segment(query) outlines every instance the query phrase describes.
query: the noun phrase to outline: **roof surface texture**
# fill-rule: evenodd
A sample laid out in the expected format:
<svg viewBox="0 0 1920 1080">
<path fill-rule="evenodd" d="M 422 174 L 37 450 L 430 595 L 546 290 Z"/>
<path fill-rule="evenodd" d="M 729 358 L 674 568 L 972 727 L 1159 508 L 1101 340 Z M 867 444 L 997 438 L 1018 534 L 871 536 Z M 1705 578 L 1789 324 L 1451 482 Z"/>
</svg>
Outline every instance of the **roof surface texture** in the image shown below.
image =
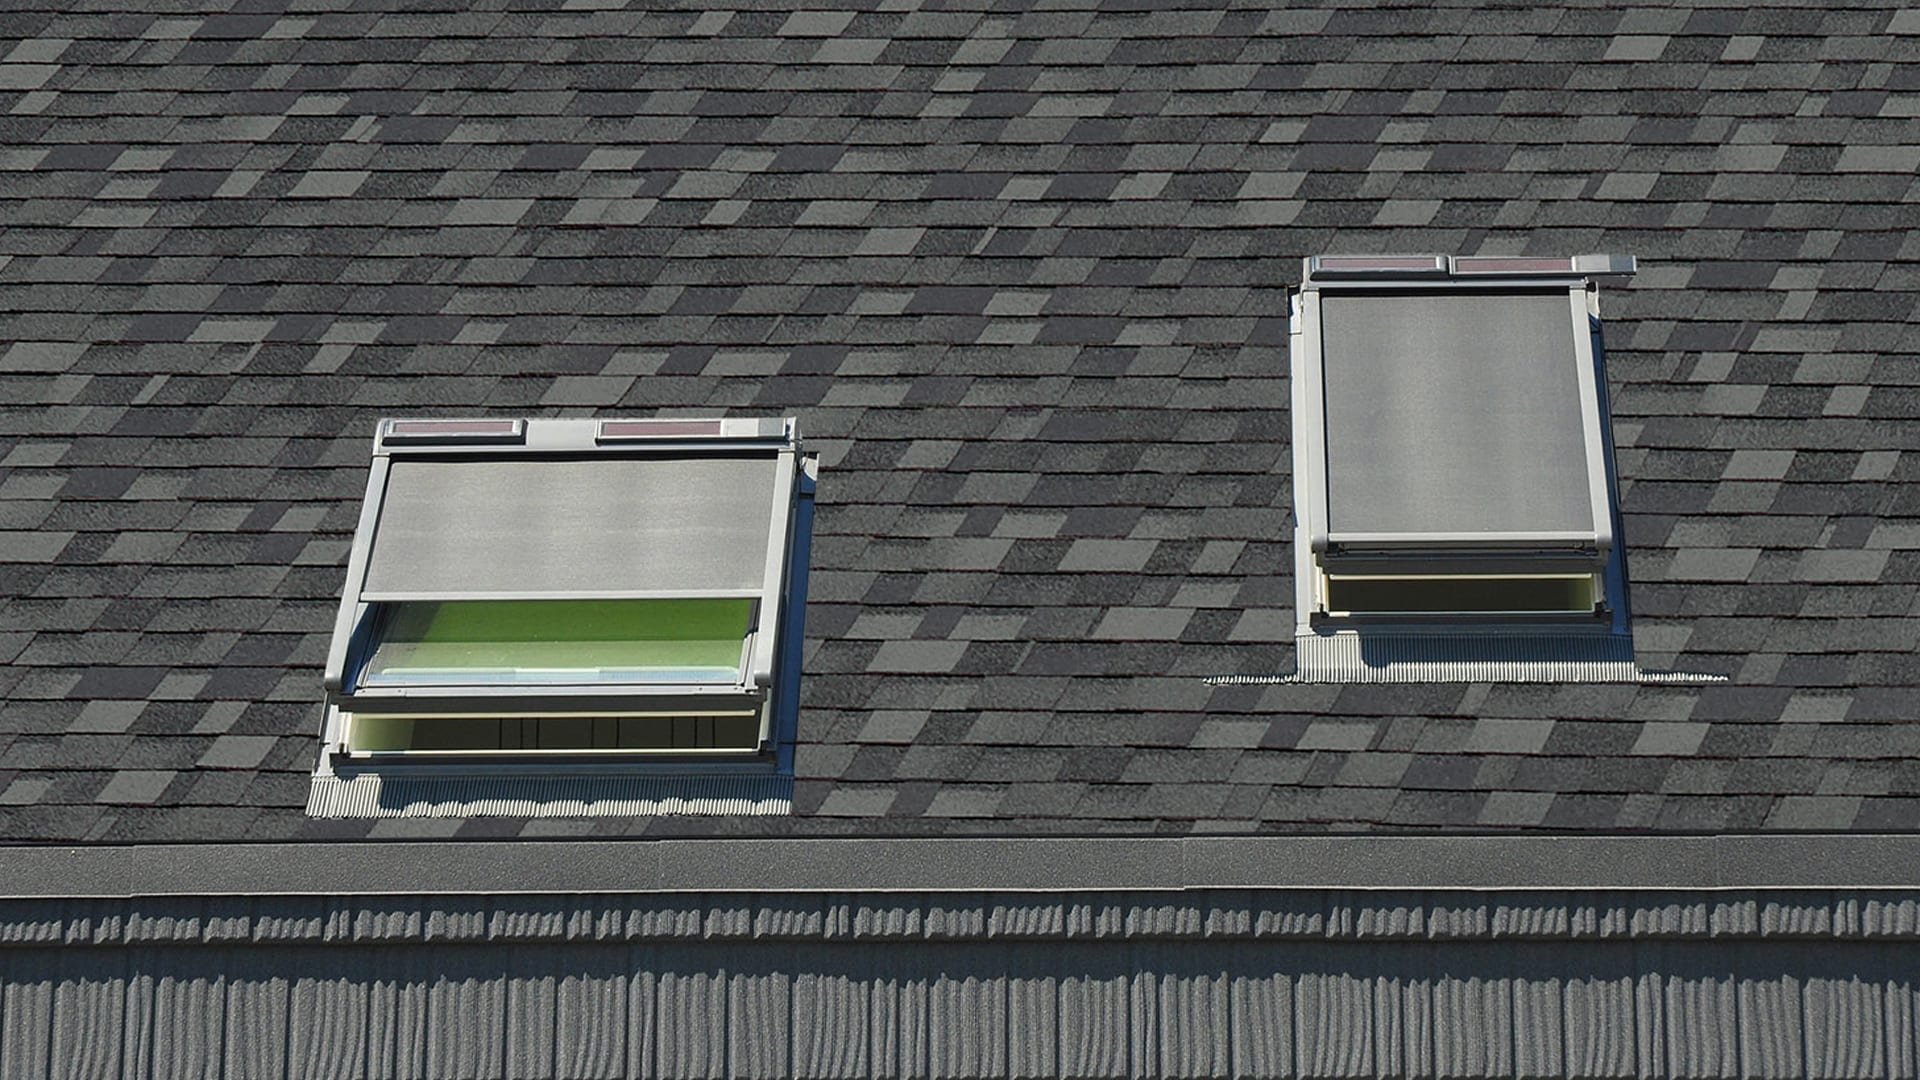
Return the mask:
<svg viewBox="0 0 1920 1080">
<path fill-rule="evenodd" d="M 1920 13 L 1896 5 L 1371 9 L 1065 2 L 715 7 L 605 1 L 191 3 L 24 3 L 0 16 L 0 833 L 9 841 L 191 841 L 451 835 L 1910 830 L 1920 824 L 1920 365 L 1920 184 Z M 795 415 L 822 460 L 793 818 L 310 821 L 302 812 L 320 724 L 320 671 L 380 415 Z M 1203 675 L 1286 670 L 1292 625 L 1285 295 L 1307 253 L 1634 253 L 1643 272 L 1603 294 L 1641 663 L 1728 674 L 1727 685 L 1208 686 Z"/>
</svg>

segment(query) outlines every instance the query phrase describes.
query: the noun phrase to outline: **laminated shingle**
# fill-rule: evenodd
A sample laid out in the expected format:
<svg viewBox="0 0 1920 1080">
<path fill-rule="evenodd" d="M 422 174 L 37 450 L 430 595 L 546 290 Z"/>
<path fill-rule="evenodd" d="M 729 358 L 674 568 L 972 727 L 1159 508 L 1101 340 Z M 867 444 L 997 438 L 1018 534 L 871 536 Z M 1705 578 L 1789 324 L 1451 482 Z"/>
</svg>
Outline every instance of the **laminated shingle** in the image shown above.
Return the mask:
<svg viewBox="0 0 1920 1080">
<path fill-rule="evenodd" d="M 11 699 L 179 705 L 178 724 L 228 730 L 221 706 L 298 693 L 357 511 L 353 461 L 384 411 L 801 412 L 856 469 L 823 480 L 802 737 L 914 748 L 962 725 L 965 707 L 1011 710 L 990 725 L 1011 773 L 1041 771 L 1064 746 L 1123 775 L 1145 746 L 1323 742 L 1342 724 L 1368 723 L 1422 757 L 1410 777 L 1484 802 L 1263 799 L 1279 829 L 1384 825 L 1595 828 L 1782 821 L 1797 811 L 1728 772 L 1738 803 L 1646 804 L 1702 774 L 1593 768 L 1596 802 L 1548 816 L 1508 760 L 1772 754 L 1845 788 L 1841 761 L 1887 752 L 1860 726 L 1811 745 L 1692 726 L 1763 726 L 1803 713 L 1904 718 L 1903 617 L 1911 615 L 1911 405 L 1902 373 L 1915 280 L 1901 261 L 1907 115 L 1897 109 L 1902 17 L 1875 11 L 1226 11 L 1173 12 L 587 11 L 536 15 L 318 11 L 292 16 L 63 15 L 29 22 L 9 56 L 24 106 L 0 121 L 24 198 L 0 210 L 0 330 L 14 341 L 2 506 L 7 543 Z M 1281 337 L 1289 260 L 1307 251 L 1561 252 L 1613 247 L 1642 256 L 1643 275 L 1615 296 L 1608 331 L 1635 597 L 1663 665 L 1742 673 L 1745 698 L 1685 686 L 1644 694 L 1319 700 L 1289 686 L 1237 698 L 1196 676 L 1282 671 L 1290 590 Z M 971 762 L 928 763 L 911 796 L 835 819 L 879 830 L 919 820 Z M 60 813 L 85 784 L 40 788 L 10 836 L 74 839 L 103 819 Z M 57 776 L 131 769 L 79 743 L 13 748 Z M 1250 774 L 1284 796 L 1294 768 L 1223 760 L 1160 783 L 1210 788 Z M 1104 828 L 1193 828 L 1139 797 L 1098 803 Z M 181 835 L 235 819 L 116 816 L 100 838 Z M 1060 800 L 1015 787 L 992 828 L 1038 828 Z M 268 783 L 250 839 L 298 828 L 297 799 Z M 289 710 L 241 733 L 292 748 L 315 732 L 314 716 Z M 1847 829 L 1908 820 L 1899 790 L 1869 797 Z M 51 430 L 94 440 L 66 456 L 34 457 Z M 223 752 L 192 772 L 248 772 Z M 286 542 L 234 541 L 272 527 Z M 294 501 L 276 525 L 258 508 Z"/>
</svg>

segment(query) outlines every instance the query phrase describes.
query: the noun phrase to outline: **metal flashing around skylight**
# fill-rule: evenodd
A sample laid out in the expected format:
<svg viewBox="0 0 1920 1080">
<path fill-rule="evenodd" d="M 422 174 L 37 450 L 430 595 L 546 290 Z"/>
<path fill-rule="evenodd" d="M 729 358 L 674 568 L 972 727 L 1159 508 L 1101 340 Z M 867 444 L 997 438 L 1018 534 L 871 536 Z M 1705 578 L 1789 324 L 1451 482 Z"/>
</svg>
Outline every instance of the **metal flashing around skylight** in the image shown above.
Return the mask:
<svg viewBox="0 0 1920 1080">
<path fill-rule="evenodd" d="M 1576 256 L 1511 256 L 1489 255 L 1458 256 L 1430 255 L 1322 255 L 1304 259 L 1304 281 L 1389 281 L 1397 279 L 1426 279 L 1451 277 L 1512 278 L 1626 277 L 1635 274 L 1638 262 L 1631 256 L 1589 254 Z"/>
<path fill-rule="evenodd" d="M 1577 273 L 1590 277 L 1628 277 L 1637 273 L 1637 257 L 1605 254 L 1588 254 L 1574 257 L 1574 268 Z"/>
</svg>

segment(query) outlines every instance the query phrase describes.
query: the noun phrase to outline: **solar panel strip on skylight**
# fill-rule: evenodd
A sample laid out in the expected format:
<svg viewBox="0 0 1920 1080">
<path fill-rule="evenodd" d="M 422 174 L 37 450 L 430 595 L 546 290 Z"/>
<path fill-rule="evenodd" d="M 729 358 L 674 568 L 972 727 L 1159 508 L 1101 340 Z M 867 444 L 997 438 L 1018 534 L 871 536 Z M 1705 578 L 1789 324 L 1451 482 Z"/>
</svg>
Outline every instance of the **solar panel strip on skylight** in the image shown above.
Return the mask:
<svg viewBox="0 0 1920 1080">
<path fill-rule="evenodd" d="M 1570 258 L 1464 256 L 1455 258 L 1452 263 L 1452 269 L 1455 274 L 1534 274 L 1571 273 L 1574 269 L 1574 261 Z"/>
<path fill-rule="evenodd" d="M 638 590 L 697 592 L 763 589 L 775 495 L 776 459 L 772 454 L 652 458 L 446 460 L 396 457 L 391 464 L 363 591 L 370 598 L 560 594 L 589 595 Z"/>
<path fill-rule="evenodd" d="M 1367 276 L 1385 274 L 1399 276 L 1444 275 L 1449 267 L 1445 257 L 1432 255 L 1410 256 L 1377 256 L 1322 256 L 1314 260 L 1313 275 L 1319 277 Z"/>
<path fill-rule="evenodd" d="M 1565 290 L 1524 293 L 1323 293 L 1320 299 L 1330 534 L 1416 535 L 1592 532 L 1594 525 L 1573 320 Z"/>
<path fill-rule="evenodd" d="M 384 442 L 392 444 L 418 443 L 423 444 L 446 443 L 516 443 L 524 441 L 524 421 L 517 419 L 477 419 L 473 420 L 394 420 L 387 423 L 382 438 Z"/>
<path fill-rule="evenodd" d="M 599 423 L 597 439 L 602 442 L 630 440 L 688 438 L 721 438 L 725 432 L 725 422 L 721 420 L 612 420 Z"/>
</svg>

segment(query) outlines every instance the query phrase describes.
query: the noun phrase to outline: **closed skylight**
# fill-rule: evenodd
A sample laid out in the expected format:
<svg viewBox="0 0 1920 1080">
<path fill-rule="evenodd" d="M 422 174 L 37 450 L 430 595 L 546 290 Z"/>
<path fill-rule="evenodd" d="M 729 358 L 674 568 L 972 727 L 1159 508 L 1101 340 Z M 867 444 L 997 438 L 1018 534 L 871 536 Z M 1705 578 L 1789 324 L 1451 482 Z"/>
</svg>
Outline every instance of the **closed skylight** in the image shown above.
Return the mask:
<svg viewBox="0 0 1920 1080">
<path fill-rule="evenodd" d="M 1293 310 L 1292 366 L 1296 521 L 1297 677 L 1308 681 L 1603 680 L 1635 678 L 1595 280 L 1633 272 L 1633 260 L 1609 257 L 1448 259 L 1442 256 L 1310 258 Z"/>
</svg>

